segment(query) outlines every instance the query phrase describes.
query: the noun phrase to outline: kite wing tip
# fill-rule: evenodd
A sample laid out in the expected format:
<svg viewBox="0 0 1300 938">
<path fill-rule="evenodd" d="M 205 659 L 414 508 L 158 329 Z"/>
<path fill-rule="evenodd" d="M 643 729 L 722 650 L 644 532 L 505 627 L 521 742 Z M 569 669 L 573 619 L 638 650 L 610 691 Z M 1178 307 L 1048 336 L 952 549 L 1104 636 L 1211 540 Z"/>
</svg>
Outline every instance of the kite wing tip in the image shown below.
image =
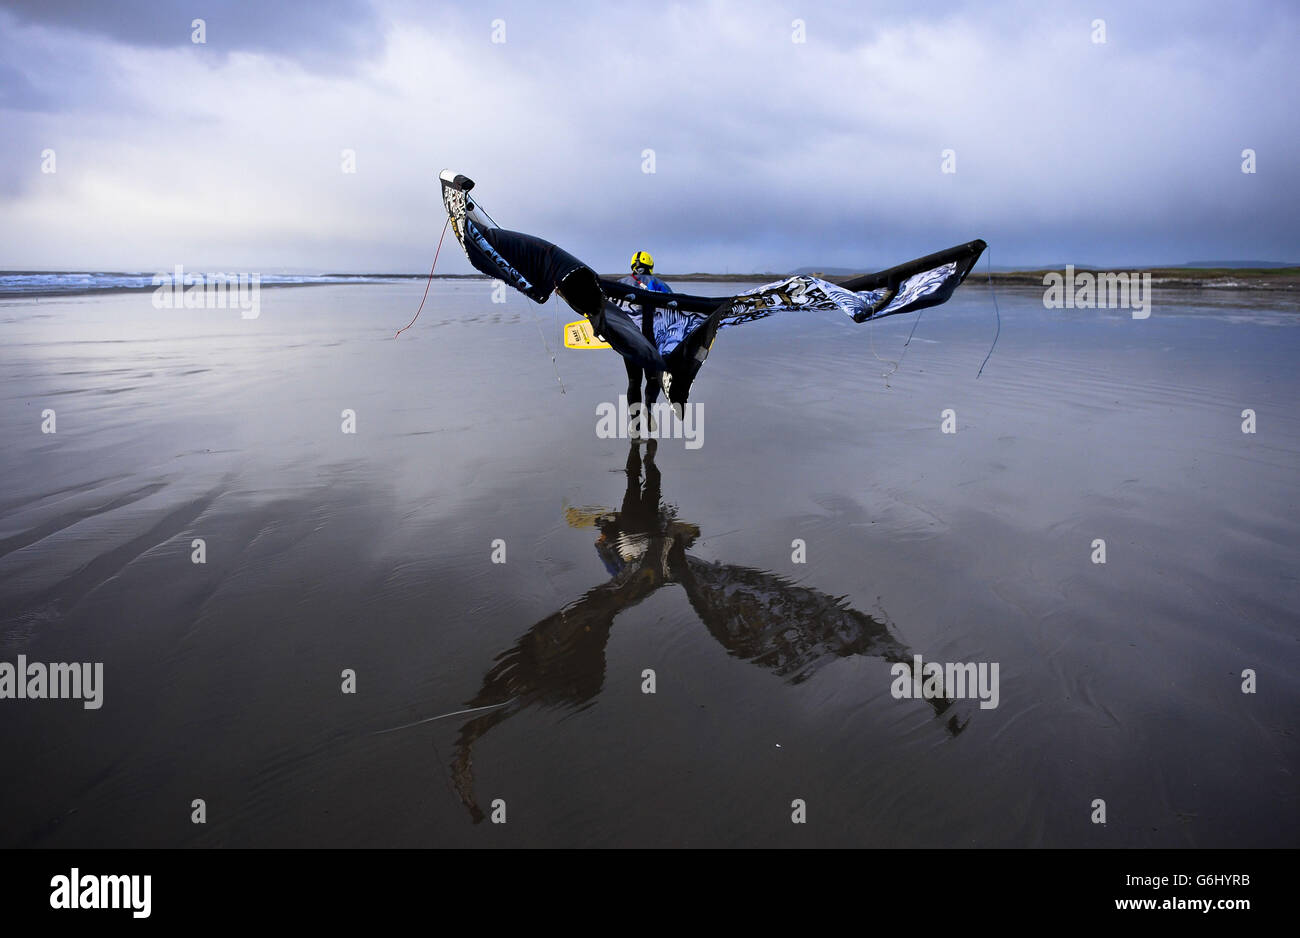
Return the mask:
<svg viewBox="0 0 1300 938">
<path fill-rule="evenodd" d="M 452 170 L 448 169 L 443 169 L 439 174 L 440 181 L 445 185 L 466 192 L 470 191 L 474 186 L 474 182 L 462 174 L 456 173 Z"/>
</svg>

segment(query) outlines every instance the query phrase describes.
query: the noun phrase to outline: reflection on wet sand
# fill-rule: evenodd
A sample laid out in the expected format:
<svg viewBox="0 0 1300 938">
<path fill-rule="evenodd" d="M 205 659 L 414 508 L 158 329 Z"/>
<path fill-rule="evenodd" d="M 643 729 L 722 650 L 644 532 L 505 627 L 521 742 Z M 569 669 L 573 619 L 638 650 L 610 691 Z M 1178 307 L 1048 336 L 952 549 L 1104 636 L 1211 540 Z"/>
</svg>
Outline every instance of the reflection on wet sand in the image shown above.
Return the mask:
<svg viewBox="0 0 1300 938">
<path fill-rule="evenodd" d="M 631 445 L 626 468 L 627 488 L 619 511 L 567 509 L 568 522 L 575 527 L 594 527 L 599 533 L 595 547 L 612 578 L 530 628 L 513 647 L 499 655 L 468 708 L 496 708 L 462 724 L 451 769 L 454 787 L 476 823 L 485 817 L 473 794 L 472 746 L 492 728 L 526 707 L 537 705 L 577 709 L 592 700 L 604 685 L 606 646 L 615 617 L 670 582 L 683 586 L 692 606 L 714 638 L 734 657 L 745 659 L 795 684 L 806 681 L 831 660 L 856 655 L 876 657 L 912 668 L 913 652 L 897 639 L 886 624 L 845 605 L 839 598 L 794 584 L 775 574 L 750 568 L 700 560 L 686 553 L 701 534 L 697 526 L 677 520 L 675 506 L 661 504 L 661 474 L 654 462 L 656 441 L 649 441 L 642 459 L 640 446 Z M 954 737 L 967 725 L 954 711 L 943 724 Z M 939 718 L 951 708 L 952 699 L 938 698 L 927 701 Z"/>
</svg>

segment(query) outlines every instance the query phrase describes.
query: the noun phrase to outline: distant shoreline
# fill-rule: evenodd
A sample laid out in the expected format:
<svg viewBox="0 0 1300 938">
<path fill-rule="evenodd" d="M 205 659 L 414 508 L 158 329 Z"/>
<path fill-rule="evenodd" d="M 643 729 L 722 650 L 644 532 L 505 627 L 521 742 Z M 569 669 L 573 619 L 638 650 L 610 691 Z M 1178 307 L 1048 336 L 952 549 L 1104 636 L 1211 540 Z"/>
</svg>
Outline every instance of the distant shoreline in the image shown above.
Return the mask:
<svg viewBox="0 0 1300 938">
<path fill-rule="evenodd" d="M 1075 274 L 1138 273 L 1151 275 L 1153 285 L 1165 288 L 1231 288 L 1245 284 L 1251 288 L 1293 290 L 1300 290 L 1300 266 L 1263 268 L 1189 268 L 1150 267 L 1110 268 L 1076 267 Z M 1044 278 L 1050 273 L 1062 274 L 1064 268 L 1037 268 L 1025 270 L 982 272 L 977 270 L 968 275 L 967 284 L 992 279 L 995 284 L 1044 286 Z M 688 274 L 658 274 L 664 281 L 764 282 L 781 279 L 792 275 L 775 273 L 755 274 L 720 274 L 692 273 Z M 815 272 L 811 274 L 836 283 L 845 281 L 861 274 L 825 276 Z"/>
<path fill-rule="evenodd" d="M 1220 290 L 1240 288 L 1300 293 L 1300 266 L 1263 268 L 1134 267 L 1123 270 L 1116 268 L 1075 267 L 1075 277 L 1084 274 L 1129 273 L 1150 274 L 1152 287 L 1179 290 Z M 89 272 L 0 271 L 0 300 L 43 299 L 78 296 L 152 292 L 158 288 L 152 284 L 138 285 L 106 284 L 101 286 L 77 284 L 33 284 L 18 288 L 2 282 L 3 278 L 32 277 L 86 276 Z M 427 280 L 430 274 L 330 274 L 304 275 L 302 280 L 271 280 L 260 284 L 261 288 L 361 285 Z M 1044 288 L 1044 277 L 1051 273 L 1062 274 L 1062 268 L 1038 268 L 1012 271 L 972 272 L 966 280 L 970 284 L 992 281 L 994 285 Z M 713 282 L 718 283 L 767 283 L 796 275 L 788 273 L 759 273 L 745 274 L 692 272 L 685 274 L 658 274 L 669 283 Z M 433 279 L 449 281 L 491 281 L 488 276 L 476 274 L 433 274 Z M 856 275 L 823 275 L 814 271 L 809 274 L 834 282 L 842 282 Z M 136 276 L 140 275 L 93 272 L 98 276 Z M 623 274 L 600 274 L 607 279 L 618 279 Z M 294 275 L 267 275 L 273 277 Z"/>
<path fill-rule="evenodd" d="M 1150 274 L 1152 285 L 1165 289 L 1229 289 L 1245 286 L 1252 289 L 1279 290 L 1291 291 L 1300 289 L 1300 267 L 1246 268 L 1131 268 L 1126 271 L 1118 268 L 1101 268 L 1075 267 L 1075 276 L 1087 273 L 1095 276 L 1111 273 Z M 1045 287 L 1045 277 L 1050 273 L 1063 273 L 1058 267 L 1021 271 L 993 272 L 991 276 L 995 284 L 1034 286 L 1040 288 Z M 978 275 L 973 272 L 968 278 L 968 282 L 976 280 Z"/>
</svg>

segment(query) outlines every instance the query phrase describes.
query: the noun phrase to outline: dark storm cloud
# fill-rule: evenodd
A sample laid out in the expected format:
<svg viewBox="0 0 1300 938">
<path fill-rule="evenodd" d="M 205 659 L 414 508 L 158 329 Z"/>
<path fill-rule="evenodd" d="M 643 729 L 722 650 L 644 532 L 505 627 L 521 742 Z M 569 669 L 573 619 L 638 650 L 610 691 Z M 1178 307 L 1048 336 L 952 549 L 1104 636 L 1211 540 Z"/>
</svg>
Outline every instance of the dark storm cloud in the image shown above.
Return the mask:
<svg viewBox="0 0 1300 938">
<path fill-rule="evenodd" d="M 2 5 L 18 23 L 71 31 L 130 46 L 164 48 L 191 47 L 192 21 L 197 18 L 206 21 L 206 45 L 220 54 L 238 51 L 258 52 L 286 57 L 313 68 L 350 68 L 356 59 L 377 55 L 383 44 L 381 21 L 369 0 L 196 0 L 192 4 L 165 0 L 5 0 Z"/>
<path fill-rule="evenodd" d="M 1300 90 L 1293 48 L 1300 8 L 1286 3 L 1184 3 L 1173 16 L 1165 4 L 984 2 L 972 3 L 709 2 L 696 4 L 514 3 L 433 5 L 412 0 L 320 4 L 199 3 L 182 15 L 173 3 L 109 4 L 23 3 L 0 11 L 1 190 L 27 221 L 0 248 L 54 266 L 71 243 L 154 266 L 163 252 L 321 269 L 422 269 L 442 223 L 434 175 L 447 165 L 479 179 L 483 199 L 501 223 L 555 240 L 604 271 L 621 269 L 634 249 L 651 249 L 667 270 L 777 271 L 802 266 L 880 267 L 979 235 L 991 243 L 994 264 L 1080 262 L 1116 265 L 1227 258 L 1297 260 L 1300 128 L 1290 115 Z M 33 171 L 45 146 L 60 150 L 58 180 Z M 208 47 L 189 44 L 189 20 L 207 19 Z M 454 250 L 439 262 L 449 273 L 469 269 Z M 1258 174 L 1239 171 L 1246 148 L 1257 151 Z M 357 173 L 339 172 L 343 150 L 356 152 Z M 956 153 L 957 173 L 941 173 L 941 153 Z M 1106 43 L 1093 42 L 1095 20 L 1105 21 Z M 647 150 L 654 150 L 655 172 L 642 172 Z"/>
</svg>

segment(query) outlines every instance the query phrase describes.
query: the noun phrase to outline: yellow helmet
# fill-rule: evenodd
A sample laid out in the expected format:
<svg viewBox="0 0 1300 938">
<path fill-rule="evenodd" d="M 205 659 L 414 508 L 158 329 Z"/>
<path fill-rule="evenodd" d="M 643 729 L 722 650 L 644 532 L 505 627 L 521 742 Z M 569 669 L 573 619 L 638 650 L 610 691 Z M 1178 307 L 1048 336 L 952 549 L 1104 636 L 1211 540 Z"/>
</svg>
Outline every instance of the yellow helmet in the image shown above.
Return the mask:
<svg viewBox="0 0 1300 938">
<path fill-rule="evenodd" d="M 654 260 L 651 254 L 645 251 L 638 251 L 632 256 L 630 264 L 632 270 L 635 272 L 638 267 L 643 267 L 649 272 L 653 272 Z"/>
</svg>

